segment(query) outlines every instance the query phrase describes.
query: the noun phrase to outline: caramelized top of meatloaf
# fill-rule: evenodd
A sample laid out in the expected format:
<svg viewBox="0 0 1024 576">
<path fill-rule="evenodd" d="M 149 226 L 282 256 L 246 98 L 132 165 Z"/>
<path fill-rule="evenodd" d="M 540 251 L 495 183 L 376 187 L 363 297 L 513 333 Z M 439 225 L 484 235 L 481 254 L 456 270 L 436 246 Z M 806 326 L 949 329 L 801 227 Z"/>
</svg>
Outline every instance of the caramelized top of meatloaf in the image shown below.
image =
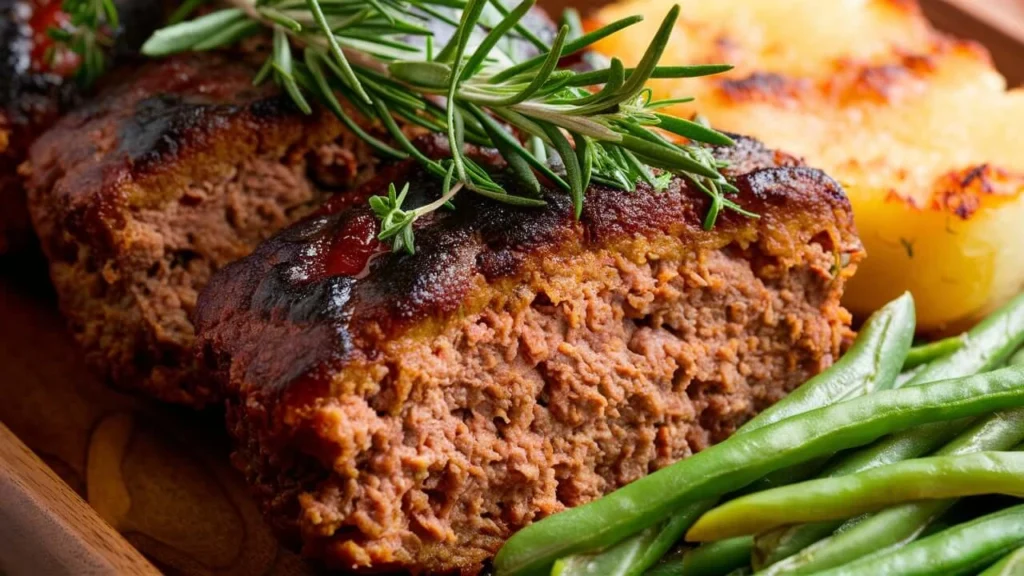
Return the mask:
<svg viewBox="0 0 1024 576">
<path fill-rule="evenodd" d="M 566 194 L 545 190 L 545 209 L 514 208 L 463 191 L 451 211 L 436 211 L 415 222 L 416 254 L 389 252 L 376 241 L 377 222 L 365 204 L 339 209 L 330 206 L 262 244 L 253 254 L 220 270 L 202 293 L 195 317 L 203 363 L 215 372 L 228 398 L 228 424 L 238 443 L 235 457 L 274 526 L 309 554 L 346 569 L 476 572 L 510 534 L 533 520 L 588 501 L 722 439 L 758 411 L 833 362 L 848 331 L 849 316 L 838 302 L 845 282 L 863 255 L 847 200 L 840 186 L 825 174 L 742 137 L 735 147 L 715 150 L 739 191 L 735 200 L 760 218 L 724 212 L 711 232 L 701 227 L 709 199 L 677 178 L 662 192 L 640 186 L 636 193 L 592 185 L 577 222 Z M 357 196 L 386 193 L 387 183 L 410 183 L 409 208 L 434 200 L 440 185 L 416 164 L 400 163 L 360 189 Z M 427 153 L 444 156 L 444 144 L 435 141 Z"/>
<path fill-rule="evenodd" d="M 375 162 L 364 145 L 327 112 L 304 117 L 271 85 L 252 87 L 255 64 L 228 55 L 200 54 L 173 58 L 119 71 L 120 79 L 63 118 L 30 149 L 29 206 L 64 312 L 90 363 L 122 389 L 146 393 L 162 400 L 200 406 L 215 400 L 207 379 L 192 360 L 193 331 L 190 318 L 198 292 L 215 269 L 250 252 L 260 241 L 309 212 L 333 192 L 371 176 Z"/>
<path fill-rule="evenodd" d="M 303 115 L 273 83 L 252 86 L 262 56 L 256 52 L 191 54 L 116 71 L 117 78 L 92 99 L 63 118 L 32 147 L 29 165 L 30 208 L 65 315 L 88 360 L 121 389 L 144 393 L 162 400 L 200 407 L 219 400 L 205 372 L 192 361 L 194 333 L 190 318 L 199 291 L 217 268 L 249 253 L 260 241 L 315 209 L 323 200 L 371 178 L 379 161 L 371 149 L 327 110 L 317 107 L 312 115 Z M 542 12 L 532 11 L 525 22 L 542 38 L 549 38 L 552 25 Z M 518 39 L 510 48 L 525 57 L 537 53 L 532 45 Z M 382 139 L 383 130 L 349 110 L 351 117 Z M 450 35 L 451 26 L 434 21 L 438 42 Z"/>
</svg>

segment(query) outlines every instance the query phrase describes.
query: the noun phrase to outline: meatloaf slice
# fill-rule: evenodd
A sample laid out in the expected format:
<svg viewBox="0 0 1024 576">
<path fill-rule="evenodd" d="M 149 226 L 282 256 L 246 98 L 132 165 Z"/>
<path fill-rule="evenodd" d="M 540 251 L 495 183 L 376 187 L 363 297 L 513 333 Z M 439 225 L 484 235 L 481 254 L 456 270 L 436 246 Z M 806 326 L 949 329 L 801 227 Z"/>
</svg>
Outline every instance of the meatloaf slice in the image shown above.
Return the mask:
<svg viewBox="0 0 1024 576">
<path fill-rule="evenodd" d="M 239 57 L 201 54 L 147 64 L 133 71 L 121 70 L 122 79 L 61 120 L 30 148 L 29 206 L 63 310 L 89 361 L 122 389 L 141 391 L 163 400 L 199 406 L 214 400 L 208 380 L 195 366 L 191 350 L 194 334 L 190 318 L 199 290 L 215 269 L 250 252 L 259 242 L 316 207 L 327 195 L 371 176 L 375 162 L 365 145 L 327 112 L 304 117 L 271 85 L 253 89 L 254 66 Z"/>
<path fill-rule="evenodd" d="M 568 197 L 548 191 L 545 209 L 516 209 L 463 192 L 454 211 L 437 212 L 416 222 L 416 255 L 383 252 L 375 239 L 375 219 L 364 206 L 312 216 L 261 245 L 254 254 L 219 271 L 200 297 L 196 319 L 201 354 L 227 391 L 229 428 L 237 440 L 236 464 L 244 471 L 271 524 L 313 556 L 345 569 L 477 572 L 508 536 L 530 522 L 593 499 L 728 436 L 739 424 L 833 362 L 848 331 L 849 316 L 838 300 L 863 253 L 844 192 L 828 175 L 742 138 L 736 147 L 716 151 L 740 191 L 736 202 L 760 215 L 759 220 L 725 212 L 711 232 L 701 229 L 708 199 L 676 178 L 663 193 L 641 188 L 635 194 L 594 185 L 588 192 L 581 220 L 574 222 Z M 439 184 L 414 165 L 401 163 L 362 189 L 382 194 L 387 182 L 411 183 L 411 206 L 437 198 Z"/>
<path fill-rule="evenodd" d="M 30 243 L 32 236 L 22 176 L 18 175 L 18 166 L 24 161 L 32 141 L 55 122 L 61 113 L 66 110 L 77 100 L 79 88 L 71 78 L 78 66 L 78 58 L 64 52 L 51 66 L 45 55 L 54 44 L 46 32 L 49 27 L 58 25 L 65 16 L 61 11 L 61 0 L 0 0 L 0 254 L 16 251 Z M 114 0 L 123 25 L 116 35 L 116 59 L 124 59 L 154 29 L 162 22 L 164 2 L 160 0 Z"/>
<path fill-rule="evenodd" d="M 367 146 L 323 108 L 305 117 L 270 82 L 256 89 L 251 84 L 263 57 L 258 41 L 233 55 L 193 54 L 118 72 L 120 78 L 90 102 L 63 119 L 32 147 L 29 160 L 30 212 L 51 266 L 51 273 L 64 312 L 88 359 L 122 389 L 143 392 L 165 401 L 201 406 L 217 400 L 208 378 L 193 361 L 194 332 L 190 318 L 199 291 L 215 269 L 250 252 L 263 239 L 312 210 L 327 197 L 371 178 L 378 160 Z M 523 22 L 542 40 L 554 38 L 554 26 L 542 11 L 534 9 Z M 441 46 L 455 29 L 442 18 L 414 11 L 410 14 L 428 25 Z M 503 48 L 514 61 L 537 55 L 536 46 L 519 38 Z M 364 125 L 365 129 L 384 138 L 380 127 Z"/>
</svg>

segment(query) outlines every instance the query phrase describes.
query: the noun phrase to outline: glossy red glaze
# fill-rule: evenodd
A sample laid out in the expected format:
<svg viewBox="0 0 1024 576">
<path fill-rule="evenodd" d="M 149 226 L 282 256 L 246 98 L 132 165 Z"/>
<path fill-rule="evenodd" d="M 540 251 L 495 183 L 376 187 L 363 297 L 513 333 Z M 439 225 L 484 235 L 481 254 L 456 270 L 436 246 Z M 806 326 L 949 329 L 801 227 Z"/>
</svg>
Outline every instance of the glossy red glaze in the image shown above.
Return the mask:
<svg viewBox="0 0 1024 576">
<path fill-rule="evenodd" d="M 378 343 L 427 318 L 446 318 L 465 305 L 481 280 L 490 283 L 519 276 L 530 262 L 575 255 L 581 250 L 597 250 L 627 238 L 671 236 L 696 249 L 740 249 L 754 238 L 766 238 L 779 251 L 794 242 L 809 242 L 824 230 L 843 240 L 842 250 L 859 255 L 860 246 L 854 234 L 850 205 L 838 184 L 820 171 L 801 166 L 796 159 L 767 149 L 755 141 L 736 136 L 736 146 L 714 150 L 718 158 L 728 163 L 725 173 L 740 190 L 736 197 L 743 207 L 761 215 L 760 220 L 725 211 L 713 231 L 704 231 L 701 224 L 710 200 L 679 178 L 658 194 L 642 185 L 635 193 L 596 184 L 589 187 L 581 218 L 574 218 L 570 196 L 555 190 L 544 190 L 545 208 L 529 210 L 498 203 L 474 193 L 459 197 L 455 211 L 439 211 L 416 223 L 417 253 L 374 253 L 376 224 L 369 206 L 363 205 L 336 213 L 319 214 L 264 242 L 250 255 L 220 270 L 210 281 L 198 304 L 194 319 L 201 342 L 213 348 L 204 361 L 232 366 L 225 358 L 254 358 L 243 385 L 258 388 L 270 398 L 287 391 L 283 406 L 305 407 L 351 362 L 358 362 L 379 353 Z M 390 182 L 410 182 L 407 206 L 418 206 L 437 198 L 438 183 L 411 159 L 373 180 L 363 191 L 382 193 Z M 424 152 L 429 157 L 443 157 L 441 148 Z M 770 266 L 773 251 L 763 258 Z"/>
<path fill-rule="evenodd" d="M 365 274 L 368 265 L 373 256 L 388 251 L 388 247 L 377 239 L 378 229 L 378 220 L 370 213 L 361 213 L 349 218 L 342 231 L 330 239 L 327 247 L 318 254 L 322 261 L 322 265 L 317 267 L 325 277 L 336 276 L 346 276 L 359 277 Z"/>
</svg>

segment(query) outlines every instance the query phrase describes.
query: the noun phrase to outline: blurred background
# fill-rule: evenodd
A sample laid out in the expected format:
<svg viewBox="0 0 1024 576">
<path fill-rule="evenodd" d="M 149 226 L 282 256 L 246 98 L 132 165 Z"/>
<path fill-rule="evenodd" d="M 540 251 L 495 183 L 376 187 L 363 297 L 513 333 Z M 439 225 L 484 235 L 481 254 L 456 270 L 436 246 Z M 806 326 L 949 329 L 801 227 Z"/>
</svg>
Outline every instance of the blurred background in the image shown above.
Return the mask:
<svg viewBox="0 0 1024 576">
<path fill-rule="evenodd" d="M 1013 86 L 1024 84 L 1024 56 L 1019 49 L 1024 38 L 1024 0 L 919 0 L 929 19 L 940 29 L 968 38 L 986 37 L 985 43 L 998 67 Z M 612 2 L 608 0 L 539 0 L 539 4 L 556 17 L 567 7 L 573 7 L 585 17 L 590 12 Z"/>
</svg>

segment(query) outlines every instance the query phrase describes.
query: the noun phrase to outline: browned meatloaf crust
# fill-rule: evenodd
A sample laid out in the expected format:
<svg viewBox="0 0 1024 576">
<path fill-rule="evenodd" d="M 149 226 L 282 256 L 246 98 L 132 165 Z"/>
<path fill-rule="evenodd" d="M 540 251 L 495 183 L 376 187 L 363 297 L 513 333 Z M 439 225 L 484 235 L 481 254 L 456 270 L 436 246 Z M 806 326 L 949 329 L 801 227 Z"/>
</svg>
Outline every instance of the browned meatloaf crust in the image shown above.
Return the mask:
<svg viewBox="0 0 1024 576">
<path fill-rule="evenodd" d="M 22 177 L 18 173 L 18 167 L 24 160 L 30 145 L 36 137 L 55 122 L 61 113 L 74 103 L 78 96 L 75 83 L 47 70 L 45 64 L 37 60 L 46 52 L 35 45 L 44 32 L 32 26 L 44 26 L 49 22 L 40 16 L 61 0 L 0 0 L 0 254 L 15 251 L 30 243 L 32 236 Z M 162 0 L 116 0 L 123 27 L 117 37 L 117 57 L 123 59 L 162 21 Z"/>
<path fill-rule="evenodd" d="M 62 308 L 89 361 L 123 389 L 142 392 L 166 401 L 201 406 L 217 400 L 208 377 L 193 361 L 194 332 L 190 319 L 198 293 L 214 270 L 250 252 L 259 242 L 319 205 L 324 198 L 371 178 L 378 162 L 367 146 L 324 109 L 304 117 L 271 83 L 253 89 L 252 80 L 262 59 L 255 53 L 222 55 L 196 54 L 148 64 L 136 70 L 119 69 L 120 80 L 62 120 L 32 147 L 29 162 L 30 212 L 47 256 Z M 553 26 L 542 11 L 533 10 L 524 22 L 541 38 L 551 38 Z M 422 16 L 442 44 L 453 29 L 442 21 Z M 510 47 L 520 59 L 537 53 L 535 47 L 520 39 Z M 383 138 L 379 126 L 365 128 Z"/>
<path fill-rule="evenodd" d="M 364 206 L 313 216 L 261 245 L 252 255 L 219 271 L 201 296 L 195 319 L 203 358 L 227 389 L 229 426 L 237 441 L 236 464 L 244 471 L 269 520 L 286 537 L 302 541 L 305 553 L 346 569 L 476 572 L 510 534 L 533 520 L 588 501 L 722 439 L 758 411 L 833 362 L 848 331 L 849 314 L 839 305 L 844 284 L 863 254 L 844 192 L 829 176 L 743 138 L 735 148 L 718 150 L 740 190 L 737 202 L 762 216 L 756 220 L 724 212 L 711 232 L 700 229 L 708 199 L 676 179 L 665 192 L 627 192 L 596 186 L 589 189 L 581 221 L 574 222 L 566 195 L 548 192 L 545 210 L 514 209 L 463 192 L 454 212 L 441 211 L 416 222 L 416 254 L 376 253 L 373 218 Z M 436 198 L 438 184 L 412 165 L 399 164 L 362 190 L 383 194 L 387 181 L 412 182 L 411 206 Z"/>
<path fill-rule="evenodd" d="M 29 199 L 33 221 L 50 264 L 51 276 L 72 331 L 85 349 L 88 360 L 123 389 L 141 391 L 166 401 L 202 406 L 213 399 L 207 377 L 195 367 L 191 350 L 194 335 L 190 318 L 199 290 L 215 269 L 250 252 L 262 240 L 307 213 L 332 191 L 343 189 L 372 174 L 374 162 L 363 143 L 326 112 L 305 117 L 271 86 L 252 87 L 253 66 L 234 57 L 202 54 L 146 64 L 65 117 L 33 145 L 30 156 Z"/>
</svg>

